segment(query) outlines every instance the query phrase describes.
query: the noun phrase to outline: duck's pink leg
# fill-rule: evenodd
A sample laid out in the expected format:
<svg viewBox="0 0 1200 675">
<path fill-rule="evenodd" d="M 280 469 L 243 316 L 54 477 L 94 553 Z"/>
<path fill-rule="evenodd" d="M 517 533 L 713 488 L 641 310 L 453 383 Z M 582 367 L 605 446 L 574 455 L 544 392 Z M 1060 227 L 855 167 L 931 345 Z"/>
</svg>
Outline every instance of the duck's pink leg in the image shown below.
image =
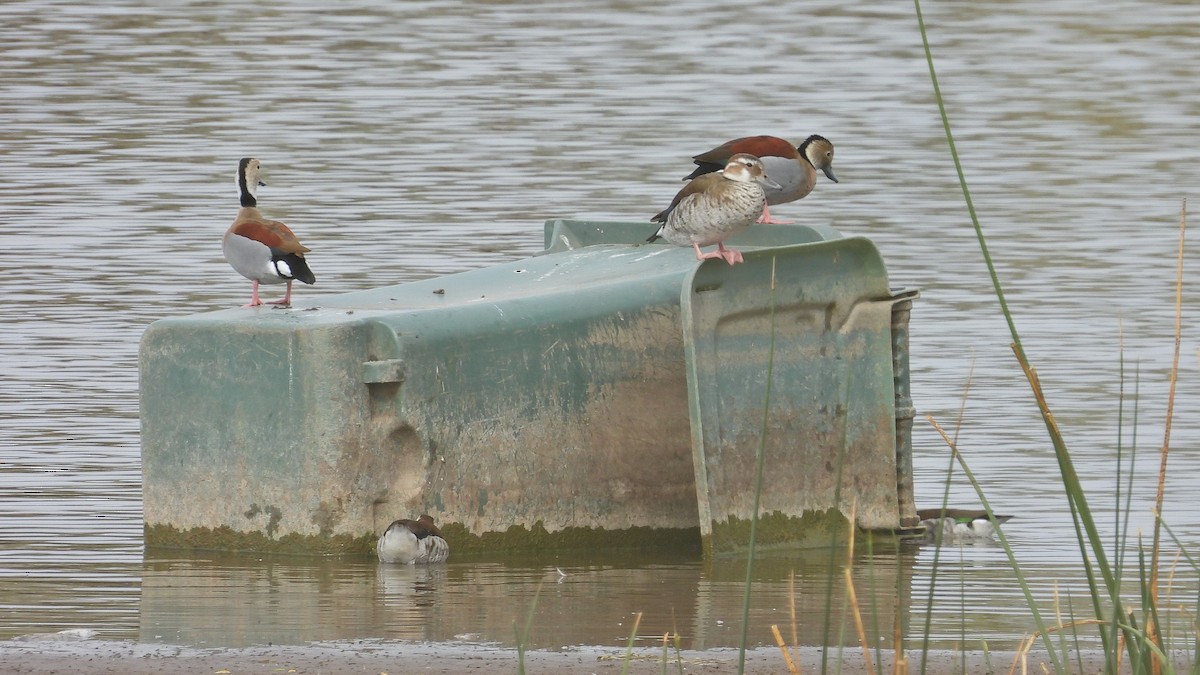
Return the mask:
<svg viewBox="0 0 1200 675">
<path fill-rule="evenodd" d="M 718 250 L 717 255 L 725 260 L 728 264 L 732 265 L 737 263 L 744 262 L 743 256 L 739 250 L 730 248 L 726 249 L 723 244 L 723 242 L 718 242 Z"/>
<path fill-rule="evenodd" d="M 259 285 L 259 281 L 255 280 L 252 283 L 252 298 L 250 303 L 243 306 L 247 308 L 261 306 L 263 303 L 260 298 L 258 293 Z"/>
<path fill-rule="evenodd" d="M 718 242 L 718 250 L 707 253 L 702 253 L 697 243 L 692 243 L 698 260 L 715 259 L 719 258 L 724 260 L 731 265 L 744 261 L 742 254 L 738 250 L 725 248 L 723 242 Z"/>
<path fill-rule="evenodd" d="M 285 307 L 290 306 L 290 298 L 293 280 L 287 280 L 285 297 L 280 300 L 267 302 L 267 304 L 279 305 Z"/>
<path fill-rule="evenodd" d="M 788 220 L 776 220 L 771 218 L 769 211 L 769 205 L 764 205 L 763 212 L 757 221 L 760 224 L 789 224 L 793 222 Z"/>
</svg>

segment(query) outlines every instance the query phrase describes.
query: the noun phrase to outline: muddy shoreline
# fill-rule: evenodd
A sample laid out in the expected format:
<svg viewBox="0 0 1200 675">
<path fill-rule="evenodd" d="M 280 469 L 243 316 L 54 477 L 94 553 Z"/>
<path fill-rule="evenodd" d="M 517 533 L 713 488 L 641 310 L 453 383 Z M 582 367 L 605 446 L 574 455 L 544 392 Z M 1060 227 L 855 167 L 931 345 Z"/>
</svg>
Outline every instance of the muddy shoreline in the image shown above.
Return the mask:
<svg viewBox="0 0 1200 675">
<path fill-rule="evenodd" d="M 0 642 L 0 672 L 27 674 L 90 673 L 136 675 L 166 673 L 290 674 L 369 673 L 373 675 L 411 673 L 494 673 L 517 672 L 518 656 L 517 649 L 483 645 L 363 640 L 287 646 L 283 645 L 211 649 L 120 641 L 20 638 Z M 523 656 L 526 673 L 620 673 L 627 663 L 624 648 L 581 647 L 554 651 L 529 651 Z M 930 651 L 926 672 L 932 675 L 948 675 L 952 673 L 1007 673 L 1013 664 L 1014 652 L 976 652 Z M 679 673 L 678 657 L 682 659 L 683 672 L 691 674 L 728 673 L 737 671 L 739 655 L 736 649 L 670 652 L 665 671 Z M 802 672 L 821 672 L 824 657 L 831 672 L 841 660 L 841 673 L 866 673 L 863 653 L 858 649 L 833 650 L 826 656 L 820 648 L 808 647 L 790 652 Z M 788 668 L 780 649 L 761 647 L 747 652 L 745 673 L 788 673 Z M 662 648 L 637 648 L 628 662 L 629 673 L 662 673 Z M 1082 654 L 1083 673 L 1101 673 L 1103 663 L 1098 654 Z M 1035 651 L 1028 656 L 1027 667 L 1041 673 L 1041 663 L 1049 664 L 1044 652 Z M 874 664 L 877 672 L 891 672 L 892 653 L 884 653 L 883 662 Z M 910 672 L 920 668 L 921 653 L 915 650 L 908 655 Z M 1077 670 L 1075 654 L 1071 654 L 1072 672 Z"/>
</svg>

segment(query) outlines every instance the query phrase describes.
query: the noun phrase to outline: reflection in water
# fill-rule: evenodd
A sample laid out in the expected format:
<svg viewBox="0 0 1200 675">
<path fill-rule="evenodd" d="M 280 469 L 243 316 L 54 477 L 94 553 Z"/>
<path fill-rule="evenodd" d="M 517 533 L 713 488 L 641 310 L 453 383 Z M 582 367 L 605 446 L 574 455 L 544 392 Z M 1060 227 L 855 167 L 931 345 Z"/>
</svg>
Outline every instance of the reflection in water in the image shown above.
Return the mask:
<svg viewBox="0 0 1200 675">
<path fill-rule="evenodd" d="M 693 154 L 735 136 L 768 132 L 798 139 L 816 131 L 837 143 L 840 184 L 826 184 L 776 215 L 871 237 L 886 256 L 893 285 L 923 289 L 912 316 L 913 396 L 919 411 L 953 426 L 968 373 L 973 373 L 959 444 L 996 508 L 1018 515 L 1006 528 L 1039 602 L 1051 612 L 1055 589 L 1082 598 L 1077 546 L 1042 424 L 1015 367 L 946 153 L 910 8 L 902 4 L 868 10 L 837 2 L 755 4 L 564 2 L 537 16 L 507 3 L 277 2 L 269 9 L 239 0 L 152 7 L 120 0 L 98 6 L 49 0 L 17 0 L 0 6 L 0 116 L 6 179 L 0 187 L 0 600 L 0 634 L 96 627 L 104 636 L 208 644 L 379 636 L 508 641 L 541 586 L 532 640 L 539 645 L 619 643 L 637 610 L 646 612 L 640 633 L 678 631 L 699 646 L 733 645 L 740 608 L 740 565 L 682 560 L 597 563 L 571 553 L 541 565 L 459 560 L 440 570 L 379 570 L 366 562 L 157 555 L 142 560 L 137 401 L 137 343 L 146 325 L 157 318 L 232 306 L 244 301 L 242 282 L 220 258 L 220 238 L 237 209 L 231 177 L 238 157 L 255 154 L 265 165 L 264 211 L 303 231 L 322 279 L 299 300 L 474 268 L 537 252 L 542 219 L 564 216 L 647 220 L 676 190 Z M 942 85 L 974 197 L 1030 354 L 1068 438 L 1106 540 L 1115 537 L 1115 450 L 1131 446 L 1132 416 L 1118 432 L 1119 331 L 1130 375 L 1137 368 L 1139 457 L 1133 486 L 1132 531 L 1149 528 L 1155 463 L 1144 454 L 1161 438 L 1172 320 L 1173 259 L 1179 199 L 1200 184 L 1194 149 L 1200 130 L 1197 60 L 1184 58 L 1200 25 L 1193 3 L 1119 2 L 1099 12 L 1079 0 L 969 5 L 926 7 Z M 943 551 L 931 634 L 946 643 L 986 636 L 991 647 L 1032 630 L 1028 611 L 999 549 L 973 546 Z M 1185 355 L 1176 408 L 1166 518 L 1185 543 L 1200 542 L 1200 516 L 1178 504 L 1200 467 L 1200 383 L 1194 356 L 1197 304 L 1185 298 Z M 807 554 L 759 565 L 752 638 L 766 643 L 769 623 L 788 624 L 786 576 L 796 568 L 802 641 L 822 642 L 826 566 Z M 876 584 L 874 616 L 886 640 L 896 597 L 920 626 L 933 553 L 925 550 L 864 556 L 855 577 Z M 926 506 L 939 501 L 947 463 L 942 442 L 920 419 L 914 433 L 917 496 Z M 949 497 L 954 505 L 975 506 L 978 498 L 956 477 Z M 1194 588 L 1195 572 L 1181 569 L 1175 583 Z"/>
<path fill-rule="evenodd" d="M 708 563 L 662 555 L 581 561 L 565 566 L 538 560 L 474 561 L 431 566 L 377 565 L 372 561 L 317 561 L 232 556 L 183 558 L 153 555 L 147 558 L 143 579 L 138 639 L 149 642 L 240 646 L 368 637 L 422 641 L 458 641 L 515 645 L 514 626 L 522 626 L 533 611 L 528 645 L 539 648 L 600 644 L 614 646 L 627 641 L 635 615 L 641 612 L 638 639 L 652 643 L 666 633 L 679 632 L 684 648 L 735 647 L 740 637 L 745 561 L 721 560 Z M 750 635 L 755 643 L 771 644 L 771 623 L 792 635 L 792 608 L 796 612 L 795 633 L 802 644 L 821 644 L 828 629 L 835 638 L 842 629 L 842 553 L 832 560 L 836 575 L 825 574 L 831 561 L 829 551 L 811 551 L 804 554 L 765 558 L 756 564 Z M 905 609 L 915 555 L 908 550 L 859 561 L 855 584 L 861 596 L 871 602 L 866 618 L 874 638 L 890 642 L 896 608 Z M 834 598 L 833 611 L 825 617 L 826 594 Z"/>
<path fill-rule="evenodd" d="M 723 558 L 707 562 L 664 554 L 597 557 L 573 555 L 571 564 L 536 558 L 483 559 L 432 566 L 376 565 L 373 561 L 317 560 L 226 555 L 186 557 L 153 552 L 145 562 L 138 631 L 105 637 L 135 637 L 141 641 L 204 646 L 241 646 L 368 638 L 517 645 L 514 629 L 532 618 L 526 646 L 548 650 L 577 645 L 623 646 L 639 613 L 638 641 L 651 646 L 665 633 L 678 634 L 684 649 L 726 648 L 739 646 L 746 561 Z M 766 555 L 756 562 L 748 635 L 751 645 L 773 645 L 771 626 L 776 624 L 791 645 L 858 644 L 846 601 L 844 552 L 808 551 Z M 1009 600 L 1017 585 L 1000 547 L 984 543 L 942 550 L 929 633 L 932 645 L 980 647 L 980 640 L 1016 643 L 1030 632 L 1031 618 L 997 610 Z M 897 616 L 910 646 L 919 645 L 925 632 L 932 549 L 906 545 L 857 555 L 852 572 L 867 639 L 885 649 L 893 648 Z M 1059 587 L 1062 615 L 1086 615 L 1086 590 L 1078 584 Z M 1053 570 L 1029 565 L 1027 576 L 1051 576 Z M 1194 596 L 1194 586 L 1173 589 L 1176 597 Z M 1172 612 L 1170 619 L 1184 629 L 1187 617 Z M 1099 644 L 1094 636 L 1082 635 L 1083 644 Z M 1043 588 L 1039 596 L 1052 599 L 1054 589 Z M 1054 612 L 1049 603 L 1040 610 Z"/>
</svg>

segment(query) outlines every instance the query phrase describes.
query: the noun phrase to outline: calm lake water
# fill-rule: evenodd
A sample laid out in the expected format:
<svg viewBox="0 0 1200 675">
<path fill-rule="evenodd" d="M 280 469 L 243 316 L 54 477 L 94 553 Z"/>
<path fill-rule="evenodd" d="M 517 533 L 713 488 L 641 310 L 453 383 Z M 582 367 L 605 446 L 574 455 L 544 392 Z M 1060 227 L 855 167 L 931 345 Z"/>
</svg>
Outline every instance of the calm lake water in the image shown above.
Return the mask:
<svg viewBox="0 0 1200 675">
<path fill-rule="evenodd" d="M 238 157 L 256 155 L 265 165 L 264 211 L 292 225 L 309 247 L 320 285 L 297 290 L 299 307 L 334 294 L 466 270 L 531 255 L 541 249 L 542 222 L 550 217 L 644 220 L 668 203 L 695 154 L 734 136 L 767 133 L 795 139 L 819 132 L 836 143 L 838 185 L 824 180 L 804 201 L 776 208 L 775 215 L 873 238 L 888 262 L 892 285 L 922 289 L 912 317 L 912 389 L 919 413 L 914 438 L 917 501 L 936 506 L 946 483 L 947 449 L 923 416 L 955 429 L 968 380 L 959 444 L 997 511 L 1017 514 L 1006 530 L 1041 608 L 1084 607 L 1080 556 L 1047 434 L 1015 362 L 948 153 L 911 4 L 563 1 L 555 3 L 317 1 L 104 3 L 15 0 L 0 5 L 0 392 L 0 637 L 90 627 L 104 638 L 215 646 L 357 638 L 389 638 L 514 644 L 514 628 L 536 602 L 530 646 L 619 645 L 643 611 L 638 633 L 650 638 L 677 629 L 694 648 L 738 645 L 744 566 L 736 561 L 706 563 L 690 553 L 610 557 L 565 553 L 530 559 L 458 560 L 438 569 L 381 569 L 370 560 L 279 559 L 142 551 L 136 353 L 141 333 L 156 319 L 246 303 L 250 286 L 223 262 L 219 239 L 237 209 L 232 177 Z M 1200 207 L 1200 62 L 1194 57 L 1200 10 L 1193 2 L 929 3 L 923 8 L 965 173 L 1019 327 L 1108 538 L 1115 530 L 1117 449 L 1137 448 L 1129 532 L 1149 531 L 1171 364 L 1177 227 L 1182 197 Z M 930 633 L 936 646 L 1011 648 L 1034 625 L 1001 548 L 972 546 L 942 549 Z M 1200 473 L 1200 307 L 1195 288 L 1196 244 L 1188 244 L 1181 361 L 1167 481 L 1166 520 L 1188 548 L 1200 544 L 1194 484 Z M 828 551 L 769 557 L 757 566 L 750 642 L 769 643 L 772 622 L 789 632 L 791 596 L 797 605 L 800 643 L 823 644 L 826 593 L 841 618 L 841 586 L 828 590 Z M 859 595 L 872 598 L 871 635 L 888 635 L 896 606 L 917 629 L 925 620 L 934 549 L 866 552 L 855 561 Z M 951 504 L 974 507 L 979 499 L 958 472 L 949 486 Z M 1174 579 L 1177 598 L 1195 598 L 1196 573 L 1181 564 Z M 1118 425 L 1123 354 L 1126 420 Z"/>
</svg>

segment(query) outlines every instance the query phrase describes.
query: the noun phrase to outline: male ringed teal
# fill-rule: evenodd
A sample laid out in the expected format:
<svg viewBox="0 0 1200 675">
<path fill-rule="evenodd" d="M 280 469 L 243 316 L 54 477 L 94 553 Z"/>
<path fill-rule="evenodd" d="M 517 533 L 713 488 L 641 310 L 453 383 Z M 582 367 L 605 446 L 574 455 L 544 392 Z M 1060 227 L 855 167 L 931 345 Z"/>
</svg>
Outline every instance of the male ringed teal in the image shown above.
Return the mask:
<svg viewBox="0 0 1200 675">
<path fill-rule="evenodd" d="M 678 192 L 668 208 L 655 215 L 651 220 L 661 224 L 657 231 L 646 241 L 653 242 L 660 238 L 679 246 L 692 246 L 698 260 L 721 258 L 731 265 L 744 260 L 742 254 L 735 249 L 726 249 L 724 240 L 755 223 L 766 204 L 765 188 L 778 188 L 779 184 L 769 177 L 759 159 L 751 154 L 740 153 L 731 157 L 722 171 L 698 176 Z M 700 247 L 715 244 L 719 247 L 717 251 L 702 254 Z"/>
<path fill-rule="evenodd" d="M 302 245 L 290 228 L 283 223 L 265 218 L 257 208 L 256 187 L 266 185 L 259 177 L 261 166 L 257 159 L 247 157 L 240 160 L 236 180 L 240 195 L 241 207 L 234 222 L 225 233 L 222 247 L 225 258 L 238 273 L 252 281 L 252 300 L 246 307 L 255 307 L 263 304 L 258 293 L 259 283 L 274 284 L 286 282 L 287 289 L 283 299 L 267 303 L 289 306 L 293 279 L 308 284 L 315 284 L 315 278 L 303 255 L 311 250 Z"/>
<path fill-rule="evenodd" d="M 449 555 L 449 547 L 430 515 L 423 514 L 416 520 L 402 519 L 394 521 L 379 538 L 377 545 L 377 554 L 380 562 L 403 564 L 424 564 L 445 562 Z"/>
<path fill-rule="evenodd" d="M 776 224 L 791 222 L 772 219 L 769 212 L 769 206 L 796 201 L 808 195 L 816 185 L 818 168 L 833 182 L 838 182 L 832 167 L 834 152 L 833 144 L 826 138 L 813 134 L 796 147 L 783 138 L 765 135 L 737 138 L 692 158 L 697 168 L 682 180 L 692 180 L 702 175 L 721 170 L 731 156 L 740 153 L 748 153 L 760 158 L 767 173 L 779 184 L 779 188 L 766 188 L 767 204 L 764 208 L 759 223 Z"/>
<path fill-rule="evenodd" d="M 989 519 L 985 510 L 979 510 L 948 508 L 917 509 L 917 515 L 926 530 L 926 540 L 934 542 L 961 542 L 990 540 L 995 536 L 996 524 L 1007 522 L 1014 516 L 995 514 L 994 521 Z"/>
</svg>

